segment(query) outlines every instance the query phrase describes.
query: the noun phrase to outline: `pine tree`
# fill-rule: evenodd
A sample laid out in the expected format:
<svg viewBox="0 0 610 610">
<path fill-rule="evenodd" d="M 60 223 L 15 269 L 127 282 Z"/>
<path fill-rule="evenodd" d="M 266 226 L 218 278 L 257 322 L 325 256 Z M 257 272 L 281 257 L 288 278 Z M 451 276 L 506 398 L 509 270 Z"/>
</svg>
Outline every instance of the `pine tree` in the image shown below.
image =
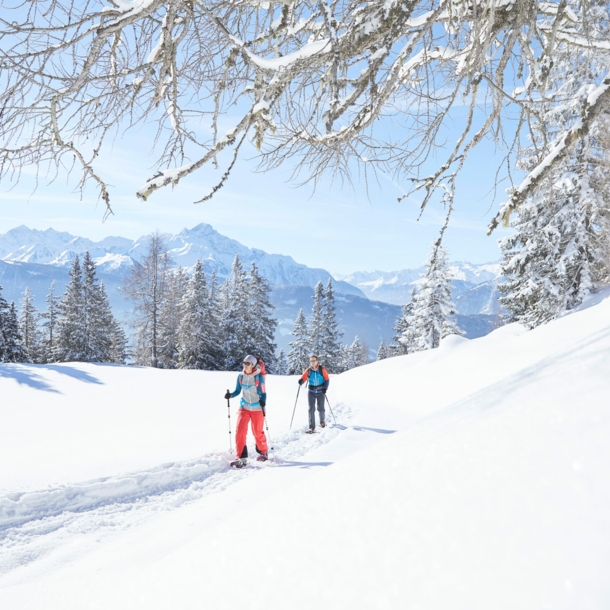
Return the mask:
<svg viewBox="0 0 610 610">
<path fill-rule="evenodd" d="M 223 287 L 223 318 L 222 322 L 223 334 L 223 353 L 224 357 L 223 370 L 240 370 L 242 360 L 245 355 L 244 350 L 250 334 L 249 290 L 246 273 L 238 256 L 236 254 L 232 267 L 232 274 Z"/>
<path fill-rule="evenodd" d="M 394 329 L 396 333 L 393 339 L 392 346 L 392 356 L 407 354 L 417 350 L 415 344 L 416 342 L 414 334 L 413 306 L 417 289 L 414 288 L 411 295 L 411 301 L 402 306 L 402 313 L 397 320 Z"/>
<path fill-rule="evenodd" d="M 213 370 L 217 368 L 211 336 L 210 298 L 202 263 L 198 260 L 180 305 L 181 311 L 181 319 L 178 334 L 178 364 L 179 368 Z"/>
<path fill-rule="evenodd" d="M 298 313 L 293 329 L 292 334 L 295 340 L 290 343 L 291 349 L 288 355 L 288 374 L 301 374 L 308 366 L 309 356 L 312 352 L 309 345 L 309 333 L 305 316 L 302 307 Z"/>
<path fill-rule="evenodd" d="M 7 345 L 5 337 L 5 329 L 8 325 L 8 314 L 10 310 L 8 303 L 2 294 L 2 286 L 0 286 L 0 363 L 4 362 L 4 359 L 7 352 Z"/>
<path fill-rule="evenodd" d="M 39 314 L 33 302 L 33 297 L 29 287 L 26 287 L 20 302 L 19 328 L 23 343 L 27 356 L 28 362 L 40 363 L 42 359 L 40 341 L 40 335 L 38 327 Z"/>
<path fill-rule="evenodd" d="M 16 309 L 13 301 L 9 305 L 2 295 L 2 286 L 0 286 L 0 363 L 28 362 L 28 356 L 20 333 Z"/>
<path fill-rule="evenodd" d="M 274 374 L 281 375 L 289 375 L 288 368 L 289 370 L 288 360 L 285 353 L 281 348 L 275 361 L 275 367 Z"/>
<path fill-rule="evenodd" d="M 110 339 L 108 362 L 116 364 L 124 364 L 129 355 L 128 346 L 128 340 L 122 325 L 117 320 L 113 318 L 112 325 L 109 335 Z"/>
<path fill-rule="evenodd" d="M 504 281 L 497 286 L 502 294 L 500 301 L 509 311 L 508 320 L 518 321 L 531 328 L 553 319 L 565 311 L 577 307 L 593 289 L 595 282 L 608 277 L 610 254 L 610 210 L 607 204 L 607 161 L 610 143 L 607 139 L 608 116 L 603 114 L 594 120 L 577 145 L 559 158 L 545 179 L 535 184 L 532 194 L 517 210 L 510 223 L 516 233 L 498 241 L 504 258 L 501 267 Z M 533 143 L 520 153 L 519 168 L 529 172 L 547 159 L 554 147 L 561 144 L 565 129 L 583 121 L 582 109 L 591 89 L 582 86 L 582 79 L 594 80 L 607 73 L 607 62 L 583 48 L 577 54 L 564 42 L 558 40 L 546 78 L 553 95 L 544 101 L 533 123 Z M 594 4 L 585 9 L 596 15 L 595 24 L 606 40 L 609 35 L 607 3 Z M 574 30 L 570 34 L 586 37 L 590 35 L 589 29 Z M 574 6 L 576 14 L 583 8 Z"/>
<path fill-rule="evenodd" d="M 212 370 L 221 370 L 224 364 L 222 329 L 223 312 L 222 303 L 222 291 L 218 284 L 218 279 L 214 270 L 210 276 L 209 287 L 209 295 L 208 299 L 209 307 L 209 329 L 210 351 L 210 358 L 212 363 Z"/>
<path fill-rule="evenodd" d="M 343 333 L 339 331 L 336 315 L 335 293 L 330 276 L 324 294 L 324 303 L 323 324 L 321 334 L 321 361 L 325 363 L 327 370 L 332 373 L 339 373 L 339 361 L 341 340 Z"/>
<path fill-rule="evenodd" d="M 11 300 L 9 311 L 4 329 L 5 337 L 5 343 L 6 349 L 5 362 L 28 362 L 30 361 L 24 345 L 22 336 L 20 332 L 17 312 L 15 303 Z"/>
<path fill-rule="evenodd" d="M 388 349 L 384 340 L 381 340 L 377 353 L 377 361 L 383 360 L 388 358 Z"/>
<path fill-rule="evenodd" d="M 46 299 L 47 305 L 47 311 L 40 315 L 45 320 L 43 323 L 43 337 L 41 345 L 41 363 L 55 362 L 55 356 L 57 336 L 57 325 L 60 314 L 60 310 L 59 306 L 60 298 L 55 292 L 56 280 L 53 281 Z"/>
<path fill-rule="evenodd" d="M 100 326 L 96 331 L 96 336 L 100 337 L 99 348 L 99 352 L 100 362 L 108 362 L 118 364 L 123 364 L 128 356 L 128 351 L 127 347 L 128 341 L 126 335 L 122 326 L 114 316 L 112 312 L 108 297 L 106 292 L 104 283 L 101 281 L 98 287 L 99 301 L 99 313 L 98 318 Z"/>
<path fill-rule="evenodd" d="M 368 363 L 368 350 L 365 344 L 364 344 L 357 335 L 351 345 L 345 347 L 343 355 L 343 370 L 349 370 L 356 367 L 364 365 Z"/>
<path fill-rule="evenodd" d="M 275 308 L 270 301 L 270 288 L 268 282 L 260 274 L 256 265 L 252 263 L 248 279 L 249 301 L 248 316 L 249 324 L 247 329 L 248 337 L 243 351 L 259 356 L 265 363 L 267 372 L 275 374 L 275 357 L 276 345 L 273 340 L 278 321 L 272 317 L 271 312 Z"/>
<path fill-rule="evenodd" d="M 70 279 L 65 292 L 59 303 L 59 314 L 57 322 L 57 340 L 54 351 L 54 360 L 59 362 L 78 361 L 86 361 L 87 353 L 87 330 L 84 309 L 83 286 L 79 258 L 77 254 L 74 259 L 69 275 Z"/>
<path fill-rule="evenodd" d="M 324 321 L 325 295 L 323 284 L 320 280 L 315 286 L 314 291 L 312 313 L 312 317 L 310 322 L 308 342 L 311 353 L 316 355 L 320 358 L 320 362 L 325 366 L 328 364 L 322 359 L 324 346 L 323 344 L 325 319 Z"/>
<path fill-rule="evenodd" d="M 441 339 L 451 334 L 463 334 L 451 317 L 456 313 L 451 298 L 451 276 L 444 248 L 436 241 L 426 264 L 427 273 L 421 282 L 412 302 L 412 315 L 413 351 L 420 351 L 439 347 Z"/>
<path fill-rule="evenodd" d="M 510 224 L 517 232 L 499 241 L 503 257 L 501 268 L 504 281 L 497 286 L 502 295 L 499 302 L 510 312 L 509 321 L 518 321 L 531 328 L 554 319 L 563 312 L 578 306 L 593 288 L 595 281 L 606 276 L 608 268 L 608 209 L 599 191 L 593 188 L 589 171 L 593 164 L 577 159 L 574 164 L 564 164 L 565 174 L 556 181 L 550 180 L 532 197 L 523 204 Z"/>
<path fill-rule="evenodd" d="M 107 362 L 110 358 L 111 330 L 113 326 L 113 317 L 103 283 L 98 285 L 95 263 L 87 250 L 83 257 L 83 310 L 86 338 L 85 353 L 82 360 L 86 362 Z"/>
<path fill-rule="evenodd" d="M 188 276 L 180 266 L 178 270 L 167 272 L 166 287 L 159 311 L 158 351 L 158 364 L 159 368 L 173 369 L 178 367 L 179 353 L 179 331 L 181 320 L 181 304 L 184 297 L 189 280 Z"/>
</svg>

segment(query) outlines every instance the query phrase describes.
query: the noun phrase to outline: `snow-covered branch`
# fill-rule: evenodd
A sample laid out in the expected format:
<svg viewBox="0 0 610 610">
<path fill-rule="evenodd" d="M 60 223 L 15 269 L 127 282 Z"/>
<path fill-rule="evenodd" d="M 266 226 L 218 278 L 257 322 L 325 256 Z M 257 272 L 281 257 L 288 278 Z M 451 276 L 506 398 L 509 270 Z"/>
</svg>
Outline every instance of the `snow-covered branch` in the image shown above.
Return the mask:
<svg viewBox="0 0 610 610">
<path fill-rule="evenodd" d="M 233 152 L 219 184 L 224 184 L 241 146 L 249 137 L 260 152 L 261 169 L 270 169 L 295 158 L 304 181 L 316 181 L 325 172 L 337 173 L 348 179 L 356 164 L 387 171 L 427 191 L 426 201 L 438 190 L 453 192 L 453 184 L 471 149 L 488 137 L 500 142 L 511 132 L 510 119 L 522 133 L 509 137 L 516 149 L 550 106 L 563 106 L 560 89 L 547 86 L 549 73 L 561 69 L 556 62 L 557 48 L 566 49 L 565 58 L 597 67 L 568 74 L 582 92 L 602 86 L 599 66 L 610 68 L 608 5 L 592 0 L 560 0 L 538 3 L 530 0 L 312 0 L 261 3 L 226 0 L 111 0 L 103 8 L 74 0 L 41 0 L 23 5 L 20 0 L 5 0 L 0 18 L 0 178 L 19 174 L 26 165 L 59 169 L 76 159 L 83 183 L 92 179 L 110 210 L 110 193 L 94 161 L 108 138 L 132 126 L 153 123 L 157 129 L 149 144 L 156 154 L 155 174 L 137 193 L 143 198 L 210 163 L 219 163 L 227 148 Z M 422 165 L 430 158 L 458 105 L 470 108 L 455 145 L 451 145 L 435 171 L 420 175 Z M 585 132 L 566 121 L 564 133 L 553 134 L 558 149 L 547 157 L 541 175 Z M 598 102 L 591 101 L 582 118 L 582 129 L 588 129 L 589 115 L 605 105 L 606 93 L 600 93 Z M 513 193 L 513 205 L 518 205 L 537 174 Z M 226 138 L 219 138 L 220 127 L 227 116 L 236 127 Z M 389 128 L 385 118 L 390 116 L 401 129 Z"/>
<path fill-rule="evenodd" d="M 581 141 L 584 136 L 588 134 L 594 121 L 610 107 L 610 73 L 597 88 L 591 91 L 583 103 L 581 113 L 581 118 L 568 130 L 561 135 L 545 157 L 532 169 L 519 186 L 514 189 L 509 200 L 502 208 L 490 225 L 488 233 L 492 232 L 501 222 L 506 226 L 513 211 L 519 207 L 534 191 L 541 182 L 550 174 L 557 163 L 567 156 L 576 144 Z"/>
</svg>

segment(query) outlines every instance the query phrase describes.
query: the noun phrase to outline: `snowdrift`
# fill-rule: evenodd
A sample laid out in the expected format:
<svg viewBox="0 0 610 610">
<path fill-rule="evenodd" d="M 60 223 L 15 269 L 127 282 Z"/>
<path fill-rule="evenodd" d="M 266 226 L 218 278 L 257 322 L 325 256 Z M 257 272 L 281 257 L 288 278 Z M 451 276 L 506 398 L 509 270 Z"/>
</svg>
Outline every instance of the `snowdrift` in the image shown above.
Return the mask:
<svg viewBox="0 0 610 610">
<path fill-rule="evenodd" d="M 75 364 L 44 366 L 0 365 L 1 424 L 0 431 L 0 607 L 4 609 L 241 608 L 291 609 L 320 608 L 522 609 L 544 608 L 601 610 L 610 607 L 610 442 L 610 298 L 603 292 L 577 312 L 530 332 L 512 324 L 474 341 L 451 337 L 437 350 L 378 362 L 332 378 L 328 396 L 337 425 L 305 436 L 306 402 L 302 391 L 292 431 L 289 426 L 296 395 L 296 378 L 268 377 L 268 422 L 276 463 L 236 471 L 228 470 L 229 440 L 225 390 L 234 386 L 235 374 Z"/>
</svg>

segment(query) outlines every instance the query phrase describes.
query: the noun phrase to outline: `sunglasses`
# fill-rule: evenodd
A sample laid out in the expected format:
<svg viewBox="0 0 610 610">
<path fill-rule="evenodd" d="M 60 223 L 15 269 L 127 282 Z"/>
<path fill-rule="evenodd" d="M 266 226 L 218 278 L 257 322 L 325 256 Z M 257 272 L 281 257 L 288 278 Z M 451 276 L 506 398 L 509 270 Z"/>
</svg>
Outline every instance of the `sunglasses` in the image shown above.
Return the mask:
<svg viewBox="0 0 610 610">
<path fill-rule="evenodd" d="M 251 362 L 243 362 L 242 364 L 245 366 L 253 366 Z"/>
</svg>

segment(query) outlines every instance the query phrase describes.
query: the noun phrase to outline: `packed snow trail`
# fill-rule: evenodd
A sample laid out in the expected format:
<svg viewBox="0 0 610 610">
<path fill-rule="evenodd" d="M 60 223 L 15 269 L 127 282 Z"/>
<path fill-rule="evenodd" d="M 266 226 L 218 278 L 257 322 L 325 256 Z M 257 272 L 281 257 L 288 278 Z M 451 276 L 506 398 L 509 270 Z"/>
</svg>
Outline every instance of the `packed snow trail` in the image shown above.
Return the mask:
<svg viewBox="0 0 610 610">
<path fill-rule="evenodd" d="M 134 505 L 163 496 L 163 502 L 181 503 L 176 497 L 182 495 L 184 501 L 197 497 L 197 492 L 203 490 L 207 479 L 219 473 L 229 475 L 228 460 L 230 453 L 212 453 L 195 460 L 161 465 L 153 469 L 67 485 L 56 488 L 20 493 L 11 493 L 0 497 L 0 540 L 5 536 L 8 529 L 21 526 L 26 523 L 67 513 L 80 513 L 113 505 Z M 248 461 L 248 466 L 259 468 L 273 466 L 298 465 L 298 459 L 319 445 L 331 442 L 345 426 L 330 426 L 324 429 L 313 439 L 304 436 L 300 429 L 273 440 L 272 458 L 267 464 L 259 463 L 252 456 Z M 350 409 L 340 404 L 336 407 L 342 421 L 348 421 Z"/>
<path fill-rule="evenodd" d="M 42 490 L 8 494 L 0 497 L 0 575 L 22 565 L 26 556 L 39 559 L 43 552 L 47 553 L 62 542 L 58 532 L 63 528 L 101 534 L 106 526 L 117 530 L 160 510 L 174 510 L 185 504 L 198 500 L 211 493 L 216 493 L 262 469 L 273 467 L 287 467 L 308 468 L 315 465 L 299 459 L 314 449 L 332 441 L 342 432 L 348 429 L 344 424 L 328 425 L 313 438 L 297 428 L 272 439 L 272 460 L 261 464 L 253 458 L 248 459 L 248 467 L 237 472 L 229 467 L 230 453 L 212 453 L 195 460 L 161 465 L 156 468 Z M 350 408 L 338 403 L 336 409 L 341 421 L 348 422 L 352 414 Z M 33 552 L 31 547 L 37 547 L 39 551 Z M 45 535 L 49 540 L 41 541 Z"/>
</svg>

